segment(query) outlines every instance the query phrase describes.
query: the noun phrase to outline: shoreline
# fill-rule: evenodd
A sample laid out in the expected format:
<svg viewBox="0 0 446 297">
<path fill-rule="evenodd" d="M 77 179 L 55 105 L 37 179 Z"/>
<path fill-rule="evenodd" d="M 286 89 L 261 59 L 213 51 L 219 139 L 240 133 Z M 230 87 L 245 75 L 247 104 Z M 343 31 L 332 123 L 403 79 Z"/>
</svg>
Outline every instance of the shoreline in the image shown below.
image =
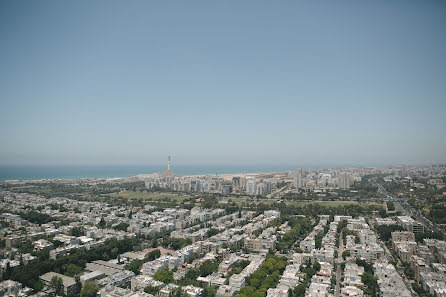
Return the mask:
<svg viewBox="0 0 446 297">
<path fill-rule="evenodd" d="M 162 172 L 154 172 L 147 174 L 139 174 L 127 176 L 105 177 L 100 176 L 96 177 L 84 177 L 62 178 L 42 178 L 38 179 L 34 178 L 12 179 L 6 179 L 0 180 L 0 182 L 9 183 L 34 182 L 52 182 L 58 181 L 62 182 L 83 181 L 107 181 L 129 179 L 144 179 L 145 176 L 149 176 L 153 174 L 162 174 Z M 267 176 L 271 176 L 282 177 L 287 175 L 287 171 L 278 171 L 276 172 L 256 172 L 234 173 L 212 174 L 176 174 L 175 176 L 181 177 L 192 178 L 198 178 L 202 177 L 211 176 L 221 178 L 227 180 L 237 176 L 247 178 L 252 177 Z"/>
</svg>

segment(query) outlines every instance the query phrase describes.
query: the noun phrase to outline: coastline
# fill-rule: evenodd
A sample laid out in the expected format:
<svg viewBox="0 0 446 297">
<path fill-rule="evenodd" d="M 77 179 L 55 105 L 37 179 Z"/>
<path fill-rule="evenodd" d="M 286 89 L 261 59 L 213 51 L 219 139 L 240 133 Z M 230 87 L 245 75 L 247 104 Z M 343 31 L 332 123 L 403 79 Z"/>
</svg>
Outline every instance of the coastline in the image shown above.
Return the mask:
<svg viewBox="0 0 446 297">
<path fill-rule="evenodd" d="M 56 180 L 93 180 L 120 179 L 153 174 L 156 173 L 161 173 L 165 171 L 165 165 L 157 165 L 151 166 L 146 166 L 0 166 L 0 182 L 9 181 L 33 181 Z M 238 176 L 256 176 L 264 174 L 273 174 L 295 170 L 294 166 L 266 166 L 262 165 L 232 166 L 216 166 L 173 166 L 173 171 L 175 175 L 193 177 L 217 175 L 221 177 Z"/>
</svg>

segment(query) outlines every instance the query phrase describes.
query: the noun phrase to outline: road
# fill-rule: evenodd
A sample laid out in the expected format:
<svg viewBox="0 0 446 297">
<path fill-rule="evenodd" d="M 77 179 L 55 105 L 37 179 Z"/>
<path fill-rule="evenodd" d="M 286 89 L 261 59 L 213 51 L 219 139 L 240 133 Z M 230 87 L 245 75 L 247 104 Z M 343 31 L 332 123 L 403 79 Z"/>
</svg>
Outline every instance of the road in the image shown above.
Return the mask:
<svg viewBox="0 0 446 297">
<path fill-rule="evenodd" d="M 268 199 L 273 198 L 278 194 L 284 191 L 289 188 L 289 185 L 287 185 L 283 187 L 278 189 L 275 191 L 267 195 L 267 197 Z"/>
<path fill-rule="evenodd" d="M 341 292 L 340 293 L 341 274 L 342 255 L 344 247 L 343 244 L 342 232 L 339 235 L 339 243 L 338 256 L 336 260 L 337 265 L 336 276 L 336 282 L 335 293 L 335 297 L 339 297 Z"/>
<path fill-rule="evenodd" d="M 443 233 L 446 237 L 446 232 L 433 223 L 421 214 L 421 212 L 415 209 L 407 203 L 407 198 L 400 198 L 392 197 L 387 191 L 382 184 L 374 183 L 378 188 L 378 193 L 383 195 L 387 198 L 383 198 L 382 200 L 393 201 L 397 210 L 401 211 L 404 215 L 409 216 L 415 218 L 419 222 L 424 225 L 425 229 L 429 229 L 435 232 Z"/>
<path fill-rule="evenodd" d="M 406 277 L 403 272 L 403 269 L 398 262 L 396 270 L 402 279 L 407 289 L 411 294 L 414 297 L 418 296 L 414 290 L 413 289 L 410 282 Z M 384 250 L 386 255 L 387 261 L 389 262 L 393 260 L 394 260 L 391 254 L 386 245 L 381 241 L 380 242 L 380 243 Z"/>
</svg>

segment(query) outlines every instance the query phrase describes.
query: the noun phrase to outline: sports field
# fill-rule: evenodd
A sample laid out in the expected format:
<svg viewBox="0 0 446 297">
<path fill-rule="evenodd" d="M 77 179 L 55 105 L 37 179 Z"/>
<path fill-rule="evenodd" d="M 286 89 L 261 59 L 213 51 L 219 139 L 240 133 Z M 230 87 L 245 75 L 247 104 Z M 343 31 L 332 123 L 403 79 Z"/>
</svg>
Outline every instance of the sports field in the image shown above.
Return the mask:
<svg viewBox="0 0 446 297">
<path fill-rule="evenodd" d="M 185 200 L 190 198 L 190 196 L 181 194 L 165 193 L 161 193 L 139 192 L 129 191 L 125 191 L 123 192 L 108 194 L 107 195 L 111 197 L 120 198 L 136 199 L 151 200 L 167 200 L 165 199 L 174 200 L 181 202 Z"/>
</svg>

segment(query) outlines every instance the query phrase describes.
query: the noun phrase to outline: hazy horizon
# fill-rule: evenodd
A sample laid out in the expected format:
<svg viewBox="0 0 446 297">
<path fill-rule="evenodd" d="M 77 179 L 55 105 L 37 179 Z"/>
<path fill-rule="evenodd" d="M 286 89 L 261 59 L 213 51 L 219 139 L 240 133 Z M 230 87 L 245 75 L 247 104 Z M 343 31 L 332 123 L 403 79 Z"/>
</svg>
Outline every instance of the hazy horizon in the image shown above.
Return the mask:
<svg viewBox="0 0 446 297">
<path fill-rule="evenodd" d="M 265 1 L 184 2 L 58 1 L 1 1 L 0 6 L 0 161 L 1 166 L 87 166 L 163 164 L 168 154 L 173 156 L 173 164 L 208 166 L 224 165 L 301 164 L 433 164 L 446 162 L 446 33 L 446 1 L 375 1 L 365 2 L 343 1 L 319 3 L 308 1 L 274 3 Z"/>
<path fill-rule="evenodd" d="M 5 180 L 69 179 L 88 178 L 103 178 L 126 177 L 134 176 L 142 174 L 160 173 L 166 170 L 166 164 L 150 165 L 92 165 L 87 165 L 15 165 L 8 166 L 0 165 L 0 181 Z M 252 164 L 248 165 L 244 164 L 224 165 L 198 165 L 194 164 L 190 165 L 182 165 L 173 164 L 172 169 L 176 175 L 203 175 L 226 174 L 240 174 L 274 172 L 285 172 L 294 171 L 298 168 L 309 169 L 337 168 L 358 167 L 368 168 L 381 166 L 349 164 L 321 164 L 317 165 L 313 164 L 301 164 L 297 165 L 285 164 Z"/>
</svg>

